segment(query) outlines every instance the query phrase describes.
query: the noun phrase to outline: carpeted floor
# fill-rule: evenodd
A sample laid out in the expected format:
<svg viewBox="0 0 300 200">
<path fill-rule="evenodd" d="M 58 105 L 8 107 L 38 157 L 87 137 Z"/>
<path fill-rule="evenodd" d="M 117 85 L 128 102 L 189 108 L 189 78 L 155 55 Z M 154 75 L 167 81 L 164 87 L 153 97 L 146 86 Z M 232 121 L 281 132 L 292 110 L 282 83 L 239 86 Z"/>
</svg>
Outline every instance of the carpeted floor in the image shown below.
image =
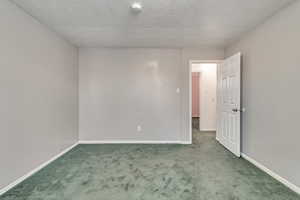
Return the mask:
<svg viewBox="0 0 300 200">
<path fill-rule="evenodd" d="M 80 145 L 2 196 L 0 200 L 300 200 L 299 196 L 278 182 L 243 159 L 236 158 L 215 141 L 214 133 L 204 133 L 194 132 L 194 145 L 92 145 Z"/>
<path fill-rule="evenodd" d="M 192 128 L 198 130 L 200 129 L 200 118 L 198 117 L 192 117 Z"/>
</svg>

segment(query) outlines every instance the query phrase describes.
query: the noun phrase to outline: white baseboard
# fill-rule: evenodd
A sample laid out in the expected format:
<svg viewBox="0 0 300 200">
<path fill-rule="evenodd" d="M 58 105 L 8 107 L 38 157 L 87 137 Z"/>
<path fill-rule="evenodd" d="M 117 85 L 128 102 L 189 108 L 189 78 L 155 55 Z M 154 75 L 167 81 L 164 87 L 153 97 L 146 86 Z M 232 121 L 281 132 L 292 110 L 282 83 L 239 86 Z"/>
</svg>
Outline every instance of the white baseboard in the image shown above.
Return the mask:
<svg viewBox="0 0 300 200">
<path fill-rule="evenodd" d="M 192 141 L 183 141 L 180 143 L 178 144 L 184 144 L 188 145 L 192 144 Z"/>
<path fill-rule="evenodd" d="M 5 193 L 9 190 L 11 189 L 20 183 L 34 174 L 49 164 L 63 155 L 72 149 L 79 144 L 78 143 L 77 141 L 76 143 L 69 147 L 64 150 L 55 156 L 53 157 L 49 160 L 45 162 L 40 165 L 23 176 L 19 178 L 13 182 L 1 189 L 0 190 L 0 195 L 4 194 Z"/>
<path fill-rule="evenodd" d="M 142 140 L 81 140 L 77 143 L 82 144 L 190 144 L 190 142 L 188 141 L 160 141 Z"/>
<path fill-rule="evenodd" d="M 287 180 L 274 172 L 263 165 L 257 161 L 253 159 L 245 154 L 242 153 L 241 156 L 245 159 L 249 161 L 249 162 L 253 164 L 257 167 L 271 176 L 295 192 L 299 194 L 300 194 L 300 187 L 299 187 L 292 183 Z"/>
<path fill-rule="evenodd" d="M 200 129 L 200 131 L 214 132 L 216 132 L 216 129 Z"/>
</svg>

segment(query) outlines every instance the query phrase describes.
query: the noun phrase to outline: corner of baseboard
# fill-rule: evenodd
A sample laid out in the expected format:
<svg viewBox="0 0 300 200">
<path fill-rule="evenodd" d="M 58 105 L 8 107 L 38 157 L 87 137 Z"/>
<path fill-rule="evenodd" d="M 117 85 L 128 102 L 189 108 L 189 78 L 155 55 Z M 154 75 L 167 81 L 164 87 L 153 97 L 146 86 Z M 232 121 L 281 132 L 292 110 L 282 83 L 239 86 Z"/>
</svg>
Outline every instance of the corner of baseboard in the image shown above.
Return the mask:
<svg viewBox="0 0 300 200">
<path fill-rule="evenodd" d="M 272 177 L 283 184 L 284 185 L 293 191 L 299 194 L 300 194 L 300 187 L 297 186 L 281 176 L 269 169 L 262 164 L 255 160 L 249 156 L 243 153 L 241 153 L 241 155 L 244 159 L 248 161 L 254 165 L 258 168 L 265 172 Z"/>
</svg>

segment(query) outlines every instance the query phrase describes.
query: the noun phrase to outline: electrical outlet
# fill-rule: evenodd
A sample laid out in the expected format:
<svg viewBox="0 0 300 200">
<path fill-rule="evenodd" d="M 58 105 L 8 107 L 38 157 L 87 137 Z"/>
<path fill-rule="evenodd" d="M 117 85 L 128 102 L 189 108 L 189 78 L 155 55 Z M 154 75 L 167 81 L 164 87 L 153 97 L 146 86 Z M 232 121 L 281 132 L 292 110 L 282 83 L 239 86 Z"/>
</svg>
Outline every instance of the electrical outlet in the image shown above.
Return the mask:
<svg viewBox="0 0 300 200">
<path fill-rule="evenodd" d="M 142 129 L 141 125 L 138 125 L 137 127 L 137 131 L 140 132 L 142 131 Z"/>
</svg>

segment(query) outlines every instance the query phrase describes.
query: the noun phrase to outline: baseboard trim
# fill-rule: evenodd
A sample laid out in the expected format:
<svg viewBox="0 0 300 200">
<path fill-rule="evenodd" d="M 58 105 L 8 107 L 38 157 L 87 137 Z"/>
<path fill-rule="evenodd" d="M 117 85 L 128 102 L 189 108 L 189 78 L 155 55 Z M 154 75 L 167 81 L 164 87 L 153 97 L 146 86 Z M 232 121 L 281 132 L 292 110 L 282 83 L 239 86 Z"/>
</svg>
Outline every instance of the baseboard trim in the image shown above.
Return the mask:
<svg viewBox="0 0 300 200">
<path fill-rule="evenodd" d="M 295 192 L 299 194 L 300 194 L 300 187 L 299 187 L 292 183 L 287 180 L 271 170 L 266 167 L 257 161 L 243 153 L 242 152 L 241 156 L 260 169 L 268 174 L 274 178 L 278 181 L 285 185 L 285 186 L 289 188 Z"/>
<path fill-rule="evenodd" d="M 77 141 L 76 143 L 67 148 L 58 154 L 47 161 L 43 163 L 29 172 L 23 176 L 17 179 L 8 185 L 1 189 L 0 190 L 0 196 L 2 195 L 20 183 L 34 174 L 39 171 L 46 166 L 60 157 L 72 149 L 79 144 L 78 143 Z"/>
<path fill-rule="evenodd" d="M 216 132 L 216 130 L 214 129 L 200 129 L 200 131 L 209 132 Z"/>
<path fill-rule="evenodd" d="M 192 144 L 188 141 L 161 141 L 143 140 L 81 140 L 77 143 L 82 144 Z"/>
<path fill-rule="evenodd" d="M 192 141 L 184 141 L 179 144 L 182 144 L 191 145 L 192 143 Z"/>
</svg>

